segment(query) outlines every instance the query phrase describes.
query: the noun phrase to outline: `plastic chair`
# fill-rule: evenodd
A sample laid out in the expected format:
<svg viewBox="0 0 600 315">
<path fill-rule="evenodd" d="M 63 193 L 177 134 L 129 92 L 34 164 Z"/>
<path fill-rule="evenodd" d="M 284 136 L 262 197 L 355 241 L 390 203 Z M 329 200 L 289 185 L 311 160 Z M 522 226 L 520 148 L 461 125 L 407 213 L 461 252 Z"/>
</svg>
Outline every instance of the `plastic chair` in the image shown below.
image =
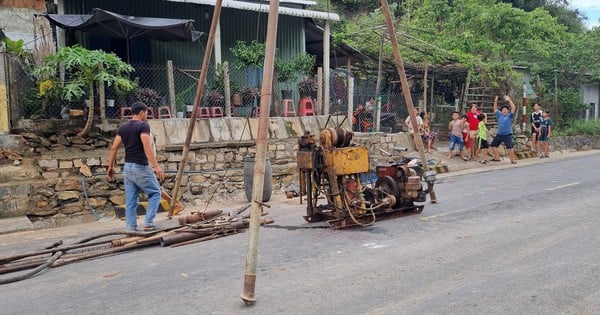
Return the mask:
<svg viewBox="0 0 600 315">
<path fill-rule="evenodd" d="M 121 107 L 119 110 L 119 115 L 120 119 L 131 118 L 133 117 L 132 108 L 130 107 Z"/>
<path fill-rule="evenodd" d="M 157 110 L 157 117 L 158 119 L 165 118 L 171 118 L 172 116 L 169 106 L 159 106 Z"/>
<path fill-rule="evenodd" d="M 197 118 L 210 118 L 210 111 L 208 107 L 198 107 Z"/>
<path fill-rule="evenodd" d="M 210 107 L 210 116 L 213 117 L 222 117 L 224 116 L 223 111 L 224 110 L 220 107 Z"/>
<path fill-rule="evenodd" d="M 298 114 L 301 116 L 314 116 L 315 114 L 314 104 L 312 98 L 308 97 L 300 99 L 299 103 Z"/>
<path fill-rule="evenodd" d="M 284 109 L 284 113 L 283 113 L 285 117 L 296 116 L 296 111 L 294 107 L 293 100 L 289 99 L 284 99 L 283 101 Z"/>
</svg>

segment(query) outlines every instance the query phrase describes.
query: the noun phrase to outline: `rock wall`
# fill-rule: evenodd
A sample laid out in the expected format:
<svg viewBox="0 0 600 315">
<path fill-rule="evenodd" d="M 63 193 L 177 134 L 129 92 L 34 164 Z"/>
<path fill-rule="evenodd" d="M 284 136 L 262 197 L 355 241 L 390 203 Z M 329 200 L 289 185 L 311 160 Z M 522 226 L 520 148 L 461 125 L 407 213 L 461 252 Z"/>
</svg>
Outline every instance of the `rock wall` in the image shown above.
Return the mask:
<svg viewBox="0 0 600 315">
<path fill-rule="evenodd" d="M 42 133 L 33 126 L 45 126 L 42 130 L 55 130 L 56 126 L 44 125 L 48 123 L 24 122 L 21 127 L 27 131 L 20 140 L 12 139 L 13 144 L 23 140 L 21 146 L 37 152 L 3 167 L 0 179 L 0 217 L 27 216 L 37 228 L 58 226 L 81 222 L 93 221 L 98 216 L 113 216 L 114 206 L 124 204 L 124 192 L 122 175 L 118 173 L 116 182 L 108 182 L 105 174 L 108 161 L 108 142 L 88 139 L 93 145 L 82 144 L 76 136 L 35 136 Z M 243 159 L 256 153 L 255 141 L 258 124 L 258 119 L 234 118 L 197 120 L 192 144 L 186 162 L 180 190 L 187 205 L 204 205 L 209 202 L 214 206 L 233 200 L 244 200 L 244 188 Z M 315 116 L 309 117 L 271 118 L 269 128 L 268 155 L 271 161 L 273 190 L 277 191 L 298 180 L 295 157 L 298 136 L 308 131 L 316 135 L 322 127 L 334 127 L 342 119 Z M 166 173 L 166 180 L 162 184 L 167 191 L 171 191 L 174 185 L 176 173 L 182 158 L 182 150 L 188 123 L 187 119 L 150 120 L 158 151 L 158 160 Z M 395 146 L 408 146 L 408 136 L 401 134 L 370 133 L 366 134 L 355 134 L 354 142 L 370 149 L 372 164 L 387 160 L 379 149 L 391 152 Z M 122 168 L 124 155 L 122 148 L 118 153 L 117 172 Z M 65 126 L 59 119 L 53 123 Z M 118 124 L 110 128 L 113 132 Z"/>
</svg>

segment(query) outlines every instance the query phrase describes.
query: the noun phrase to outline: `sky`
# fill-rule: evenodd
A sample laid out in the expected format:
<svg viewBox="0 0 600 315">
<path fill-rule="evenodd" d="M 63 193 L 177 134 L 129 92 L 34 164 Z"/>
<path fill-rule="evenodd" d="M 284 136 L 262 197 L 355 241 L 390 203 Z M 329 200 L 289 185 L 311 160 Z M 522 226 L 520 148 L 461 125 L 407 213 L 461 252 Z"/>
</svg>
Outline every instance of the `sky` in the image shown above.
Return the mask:
<svg viewBox="0 0 600 315">
<path fill-rule="evenodd" d="M 578 9 L 581 13 L 585 14 L 588 18 L 586 22 L 587 27 L 591 29 L 594 26 L 600 26 L 598 20 L 600 17 L 600 0 L 569 0 L 571 7 Z"/>
</svg>

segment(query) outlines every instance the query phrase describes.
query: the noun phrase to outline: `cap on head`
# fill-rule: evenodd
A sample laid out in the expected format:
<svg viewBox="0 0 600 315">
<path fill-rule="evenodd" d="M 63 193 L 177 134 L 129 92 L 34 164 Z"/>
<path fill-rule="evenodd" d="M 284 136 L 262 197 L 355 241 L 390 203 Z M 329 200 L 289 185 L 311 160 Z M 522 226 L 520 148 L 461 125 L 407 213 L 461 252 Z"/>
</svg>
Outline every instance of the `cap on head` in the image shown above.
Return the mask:
<svg viewBox="0 0 600 315">
<path fill-rule="evenodd" d="M 139 114 L 140 112 L 148 110 L 147 109 L 147 105 L 142 102 L 135 102 L 132 106 L 132 114 L 135 115 Z"/>
</svg>

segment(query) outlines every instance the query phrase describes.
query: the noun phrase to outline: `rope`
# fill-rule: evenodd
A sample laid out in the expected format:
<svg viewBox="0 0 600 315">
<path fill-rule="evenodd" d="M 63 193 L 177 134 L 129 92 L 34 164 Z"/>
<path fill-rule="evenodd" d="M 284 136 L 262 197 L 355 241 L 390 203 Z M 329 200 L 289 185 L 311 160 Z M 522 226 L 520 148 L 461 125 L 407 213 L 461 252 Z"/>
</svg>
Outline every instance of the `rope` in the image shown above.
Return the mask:
<svg viewBox="0 0 600 315">
<path fill-rule="evenodd" d="M 65 253 L 61 251 L 54 253 L 45 263 L 37 267 L 33 270 L 29 272 L 17 276 L 9 277 L 4 279 L 0 279 L 0 285 L 19 281 L 26 279 L 44 270 L 48 267 L 50 266 L 59 258 Z"/>
</svg>

